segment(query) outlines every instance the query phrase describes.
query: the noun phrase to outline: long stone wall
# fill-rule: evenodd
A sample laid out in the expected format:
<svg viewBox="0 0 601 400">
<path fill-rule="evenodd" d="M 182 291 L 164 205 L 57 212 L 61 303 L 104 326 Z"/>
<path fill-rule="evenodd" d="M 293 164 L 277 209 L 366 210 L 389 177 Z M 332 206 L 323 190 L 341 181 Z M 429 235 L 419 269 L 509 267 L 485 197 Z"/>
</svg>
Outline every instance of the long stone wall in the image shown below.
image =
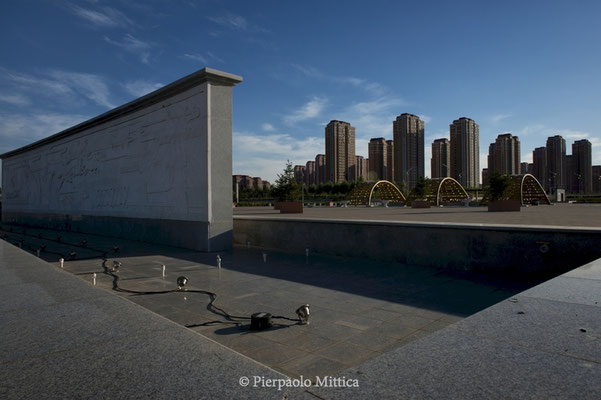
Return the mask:
<svg viewBox="0 0 601 400">
<path fill-rule="evenodd" d="M 5 222 L 111 235 L 207 251 L 230 249 L 232 242 L 231 179 L 232 161 L 232 87 L 241 81 L 241 77 L 209 69 L 203 69 L 150 94 L 48 138 L 3 155 L 3 204 L 2 215 Z"/>
<path fill-rule="evenodd" d="M 300 254 L 305 254 L 305 249 L 309 248 L 311 253 L 365 258 L 464 271 L 480 271 L 505 275 L 512 274 L 519 278 L 555 276 L 601 257 L 601 228 L 579 228 L 504 226 L 477 224 L 457 224 L 305 219 L 235 216 L 234 221 L 234 244 L 245 245 L 249 242 L 251 246 Z"/>
</svg>

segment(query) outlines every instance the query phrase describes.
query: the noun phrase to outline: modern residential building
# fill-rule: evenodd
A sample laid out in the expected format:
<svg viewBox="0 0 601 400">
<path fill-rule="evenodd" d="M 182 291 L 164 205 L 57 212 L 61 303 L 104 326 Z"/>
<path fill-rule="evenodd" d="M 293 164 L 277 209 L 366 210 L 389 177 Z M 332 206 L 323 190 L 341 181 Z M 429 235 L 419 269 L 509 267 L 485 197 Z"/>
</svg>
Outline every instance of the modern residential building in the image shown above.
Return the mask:
<svg viewBox="0 0 601 400">
<path fill-rule="evenodd" d="M 319 184 L 323 184 L 327 182 L 327 179 L 325 163 L 325 155 L 323 154 L 318 154 L 315 158 L 315 183 L 319 185 Z"/>
<path fill-rule="evenodd" d="M 246 175 L 233 175 L 232 178 L 232 184 L 233 184 L 232 188 L 234 193 L 236 192 L 236 188 L 238 188 L 238 190 L 242 190 L 248 188 L 252 188 L 253 186 L 253 180 L 250 176 Z"/>
<path fill-rule="evenodd" d="M 526 174 L 531 173 L 529 172 L 531 164 L 530 164 L 527 162 L 521 162 L 520 165 L 520 171 L 519 173 L 523 175 Z"/>
<path fill-rule="evenodd" d="M 386 156 L 387 170 L 386 176 L 386 180 L 390 181 L 391 182 L 395 182 L 394 169 L 394 140 L 387 140 L 386 143 L 386 150 L 387 148 Z"/>
<path fill-rule="evenodd" d="M 496 171 L 504 175 L 516 175 L 520 174 L 520 143 L 519 138 L 508 133 L 498 135 L 494 143 L 489 146 L 488 165 L 489 172 Z"/>
<path fill-rule="evenodd" d="M 253 177 L 252 180 L 252 185 L 253 189 L 259 190 L 263 190 L 264 189 L 263 180 L 259 177 Z"/>
<path fill-rule="evenodd" d="M 325 132 L 326 152 L 325 156 L 326 174 L 326 180 L 335 183 L 355 180 L 355 129 L 350 123 L 342 121 L 333 120 L 325 127 Z"/>
<path fill-rule="evenodd" d="M 590 141 L 586 139 L 582 139 L 574 142 L 572 145 L 572 176 L 576 179 L 573 179 L 572 192 L 587 194 L 592 192 L 592 184 L 593 180 L 592 173 L 592 145 Z"/>
<path fill-rule="evenodd" d="M 388 153 L 387 148 L 387 142 L 385 138 L 372 138 L 368 144 L 368 154 L 369 164 L 367 181 L 378 181 L 383 179 L 387 179 L 387 157 Z"/>
<path fill-rule="evenodd" d="M 305 177 L 305 166 L 301 165 L 295 165 L 294 168 L 294 177 L 297 183 L 301 184 L 304 183 Z"/>
<path fill-rule="evenodd" d="M 362 156 L 356 156 L 356 160 L 355 164 L 356 168 L 356 177 L 357 181 L 360 177 L 363 181 L 367 181 L 368 173 L 368 159 L 366 159 Z"/>
<path fill-rule="evenodd" d="M 564 160 L 565 170 L 565 174 L 566 178 L 564 182 L 566 192 L 572 193 L 574 192 L 578 192 L 578 182 L 576 182 L 576 177 L 574 174 L 573 165 L 572 161 L 573 161 L 572 155 L 566 155 Z"/>
<path fill-rule="evenodd" d="M 554 194 L 556 189 L 566 189 L 566 167 L 565 163 L 566 151 L 566 141 L 559 135 L 547 138 L 546 147 L 547 177 L 549 181 L 549 191 Z"/>
<path fill-rule="evenodd" d="M 405 182 L 408 190 L 411 190 L 415 185 L 420 177 L 424 177 L 424 122 L 417 116 L 412 114 L 404 113 L 399 116 L 393 122 L 394 158 L 394 177 L 396 182 Z"/>
<path fill-rule="evenodd" d="M 479 152 L 479 127 L 477 123 L 470 118 L 462 117 L 452 122 L 450 126 L 451 160 L 451 176 L 458 181 L 466 188 L 478 188 L 480 184 Z"/>
<path fill-rule="evenodd" d="M 307 162 L 305 166 L 305 184 L 308 186 L 312 185 L 316 183 L 315 178 L 315 161 L 307 161 Z"/>
<path fill-rule="evenodd" d="M 597 194 L 601 193 L 601 165 L 595 165 L 597 166 L 592 166 L 592 193 L 596 193 Z"/>
<path fill-rule="evenodd" d="M 440 139 L 436 139 L 432 144 L 431 172 L 431 178 L 442 178 L 450 176 L 450 167 L 451 163 L 450 158 L 450 141 L 444 137 Z"/>
<path fill-rule="evenodd" d="M 546 191 L 549 192 L 550 183 L 548 178 L 547 169 L 546 147 L 539 147 L 534 149 L 533 154 L 533 174 Z"/>
<path fill-rule="evenodd" d="M 483 168 L 482 171 L 482 185 L 485 186 L 489 185 L 490 181 L 489 171 L 488 168 Z"/>
</svg>

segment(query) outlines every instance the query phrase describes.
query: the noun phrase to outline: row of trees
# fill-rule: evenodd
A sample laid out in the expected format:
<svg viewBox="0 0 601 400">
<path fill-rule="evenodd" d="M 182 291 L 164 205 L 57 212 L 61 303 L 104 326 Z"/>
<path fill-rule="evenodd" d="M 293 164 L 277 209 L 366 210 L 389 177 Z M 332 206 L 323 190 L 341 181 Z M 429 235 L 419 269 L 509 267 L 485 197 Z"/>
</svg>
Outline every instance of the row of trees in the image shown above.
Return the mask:
<svg viewBox="0 0 601 400">
<path fill-rule="evenodd" d="M 270 189 L 262 190 L 250 188 L 246 188 L 240 191 L 239 195 L 240 201 L 271 199 L 281 201 L 289 201 L 301 199 L 301 197 L 312 198 L 319 197 L 336 199 L 344 197 L 353 190 L 356 185 L 363 182 L 362 178 L 356 182 L 349 182 L 345 181 L 334 184 L 330 182 L 324 184 L 304 186 L 295 181 L 294 174 L 294 170 L 291 162 L 288 161 L 282 174 L 278 175 L 274 185 Z"/>
<path fill-rule="evenodd" d="M 240 193 L 240 201 L 257 200 L 295 201 L 303 198 L 328 198 L 334 200 L 345 198 L 357 185 L 363 183 L 362 179 L 355 182 L 342 182 L 334 184 L 330 182 L 318 185 L 303 186 L 296 181 L 294 175 L 294 170 L 291 162 L 287 161 L 286 165 L 282 173 L 278 175 L 274 186 L 266 190 L 261 190 L 249 188 L 243 189 Z M 490 186 L 486 190 L 492 199 L 498 199 L 503 197 L 503 194 L 509 185 L 509 178 L 496 172 L 491 175 L 490 182 Z M 429 178 L 420 178 L 410 194 L 406 189 L 407 186 L 401 185 L 400 189 L 406 197 L 423 198 L 428 195 Z"/>
</svg>

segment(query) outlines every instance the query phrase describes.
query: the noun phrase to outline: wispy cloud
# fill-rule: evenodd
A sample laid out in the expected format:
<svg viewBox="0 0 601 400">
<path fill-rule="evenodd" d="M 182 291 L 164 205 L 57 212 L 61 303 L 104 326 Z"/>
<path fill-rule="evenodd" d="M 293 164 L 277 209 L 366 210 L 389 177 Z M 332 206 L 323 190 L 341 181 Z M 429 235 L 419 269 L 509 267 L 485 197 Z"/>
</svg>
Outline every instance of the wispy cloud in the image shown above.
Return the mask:
<svg viewBox="0 0 601 400">
<path fill-rule="evenodd" d="M 37 96 L 50 97 L 55 100 L 75 102 L 80 101 L 82 97 L 104 107 L 110 108 L 115 107 L 110 100 L 110 93 L 107 82 L 103 77 L 94 74 L 74 72 L 61 70 L 53 70 L 47 71 L 34 75 L 16 72 L 4 69 L 0 69 L 0 81 L 12 88 L 16 95 L 11 95 L 13 103 L 20 102 L 22 106 L 28 104 L 29 98 L 23 93 L 31 93 Z"/>
<path fill-rule="evenodd" d="M 289 115 L 284 118 L 284 122 L 287 124 L 293 124 L 302 121 L 317 117 L 325 107 L 328 101 L 325 97 L 313 97 L 312 99 L 296 110 Z"/>
<path fill-rule="evenodd" d="M 135 25 L 134 22 L 121 12 L 111 7 L 106 7 L 95 9 L 84 8 L 74 4 L 68 4 L 68 8 L 73 14 L 98 27 L 106 27 L 110 28 L 121 27 L 127 27 Z"/>
<path fill-rule="evenodd" d="M 314 159 L 316 154 L 323 153 L 324 139 L 320 137 L 307 137 L 300 139 L 294 138 L 287 134 L 277 134 L 261 135 L 250 132 L 234 132 L 233 139 L 233 161 L 235 174 L 246 174 L 254 176 L 259 176 L 272 182 L 275 180 L 277 174 L 282 171 L 288 158 L 294 164 L 300 164 L 305 165 L 306 161 Z"/>
<path fill-rule="evenodd" d="M 109 100 L 110 93 L 107 85 L 102 77 L 92 74 L 71 72 L 58 70 L 50 71 L 50 75 L 53 77 L 59 82 L 66 85 L 99 105 L 109 108 L 112 108 L 116 106 Z"/>
<path fill-rule="evenodd" d="M 0 102 L 2 102 L 18 106 L 25 106 L 30 104 L 31 103 L 30 99 L 25 96 L 21 94 L 0 94 Z"/>
<path fill-rule="evenodd" d="M 432 118 L 430 116 L 423 114 L 418 116 L 420 117 L 419 118 L 427 124 L 431 122 Z"/>
<path fill-rule="evenodd" d="M 127 92 L 136 97 L 140 97 L 152 92 L 164 86 L 162 83 L 150 82 L 142 80 L 135 80 L 137 81 L 128 82 L 123 85 Z"/>
<path fill-rule="evenodd" d="M 14 140 L 15 146 L 16 147 L 28 142 L 52 135 L 86 120 L 89 117 L 78 114 L 35 113 L 28 113 L 8 114 L 0 114 L 0 137 Z"/>
<path fill-rule="evenodd" d="M 497 124 L 501 121 L 512 116 L 512 114 L 496 114 L 491 117 L 491 123 L 496 125 Z"/>
<path fill-rule="evenodd" d="M 318 69 L 312 66 L 292 63 L 291 66 L 304 75 L 311 78 L 318 79 L 328 80 L 328 81 L 343 85 L 349 85 L 361 89 L 374 96 L 384 96 L 389 92 L 387 88 L 379 83 L 355 77 L 349 76 L 344 77 L 338 76 L 332 76 L 324 73 Z"/>
<path fill-rule="evenodd" d="M 105 36 L 104 39 L 106 42 L 119 47 L 139 57 L 142 63 L 148 64 L 151 50 L 153 46 L 150 42 L 146 42 L 134 37 L 130 34 L 126 34 L 121 41 L 117 41 Z"/>
<path fill-rule="evenodd" d="M 246 30 L 250 27 L 247 21 L 244 17 L 237 15 L 231 14 L 227 14 L 227 15 L 215 17 L 206 17 L 211 21 L 228 28 L 236 30 Z"/>
<path fill-rule="evenodd" d="M 202 53 L 185 53 L 183 56 L 184 58 L 200 62 L 201 64 L 206 65 L 210 64 L 211 62 L 224 63 L 224 60 L 218 57 L 211 52 L 206 51 L 208 52 Z"/>
<path fill-rule="evenodd" d="M 262 125 L 262 129 L 267 132 L 271 132 L 275 131 L 275 129 L 273 125 L 269 123 L 263 123 Z"/>
</svg>

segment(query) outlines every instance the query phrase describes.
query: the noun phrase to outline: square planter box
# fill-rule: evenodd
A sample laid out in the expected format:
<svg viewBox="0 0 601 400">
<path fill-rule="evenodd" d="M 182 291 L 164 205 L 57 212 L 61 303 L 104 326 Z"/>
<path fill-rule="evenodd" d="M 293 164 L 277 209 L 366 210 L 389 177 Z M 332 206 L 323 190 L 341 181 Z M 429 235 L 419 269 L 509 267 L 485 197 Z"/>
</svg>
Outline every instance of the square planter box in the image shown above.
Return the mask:
<svg viewBox="0 0 601 400">
<path fill-rule="evenodd" d="M 279 210 L 280 210 L 280 213 L 303 213 L 303 203 L 301 202 L 275 202 L 274 207 L 274 209 Z"/>
<path fill-rule="evenodd" d="M 497 211 L 501 212 L 510 211 L 521 211 L 521 205 L 519 201 L 515 200 L 499 200 L 495 201 L 488 201 L 488 211 L 496 212 Z"/>
<path fill-rule="evenodd" d="M 414 208 L 430 208 L 431 206 L 429 201 L 427 200 L 413 200 L 411 203 L 411 207 Z"/>
</svg>

